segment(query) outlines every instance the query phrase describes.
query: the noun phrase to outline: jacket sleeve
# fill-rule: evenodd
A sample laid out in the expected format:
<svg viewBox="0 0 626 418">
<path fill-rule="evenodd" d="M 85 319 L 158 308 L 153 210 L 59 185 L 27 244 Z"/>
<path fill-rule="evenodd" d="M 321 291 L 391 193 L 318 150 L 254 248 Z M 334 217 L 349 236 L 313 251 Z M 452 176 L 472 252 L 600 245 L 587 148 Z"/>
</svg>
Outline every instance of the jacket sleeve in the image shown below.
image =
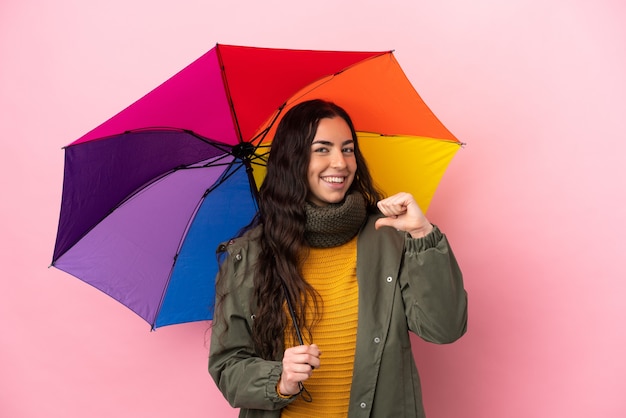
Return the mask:
<svg viewBox="0 0 626 418">
<path fill-rule="evenodd" d="M 435 225 L 434 230 L 428 235 L 422 238 L 415 239 L 406 234 L 405 243 L 405 251 L 399 277 L 399 282 L 404 302 L 409 329 L 426 341 L 443 344 L 452 342 L 458 339 L 465 333 L 467 325 L 467 294 L 464 288 L 462 273 L 446 238 Z"/>
<path fill-rule="evenodd" d="M 252 281 L 250 277 L 243 277 L 251 273 L 245 267 L 250 264 L 244 259 L 245 253 L 240 249 L 235 253 L 231 252 L 221 265 L 216 279 L 217 295 L 223 294 L 223 299 L 216 307 L 222 313 L 214 319 L 212 327 L 209 361 L 209 372 L 227 401 L 235 408 L 273 410 L 282 408 L 294 400 L 279 397 L 276 391 L 276 386 L 282 372 L 282 362 L 265 360 L 256 355 L 251 338 L 252 311 L 250 311 L 251 285 Z"/>
</svg>

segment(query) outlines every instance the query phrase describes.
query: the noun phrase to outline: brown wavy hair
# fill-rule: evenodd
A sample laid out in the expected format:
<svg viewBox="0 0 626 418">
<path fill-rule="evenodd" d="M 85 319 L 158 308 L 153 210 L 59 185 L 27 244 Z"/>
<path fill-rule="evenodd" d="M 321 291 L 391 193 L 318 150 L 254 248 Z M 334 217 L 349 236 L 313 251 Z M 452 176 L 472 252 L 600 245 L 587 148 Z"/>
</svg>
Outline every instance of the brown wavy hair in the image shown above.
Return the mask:
<svg viewBox="0 0 626 418">
<path fill-rule="evenodd" d="M 266 359 L 276 359 L 283 344 L 285 328 L 291 326 L 291 318 L 286 315 L 284 307 L 286 292 L 293 305 L 297 322 L 310 338 L 312 328 L 319 316 L 319 298 L 315 291 L 302 277 L 301 261 L 306 253 L 307 246 L 304 237 L 306 221 L 305 203 L 309 192 L 307 173 L 310 160 L 311 146 L 321 119 L 339 117 L 345 120 L 352 132 L 357 169 L 349 192 L 359 192 L 364 196 L 368 212 L 377 212 L 376 204 L 383 194 L 375 188 L 365 160 L 359 148 L 355 129 L 351 119 L 345 110 L 334 103 L 321 100 L 311 100 L 295 106 L 286 113 L 278 125 L 268 161 L 266 177 L 259 190 L 259 209 L 254 223 L 262 225 L 261 249 L 254 279 L 256 317 L 252 331 L 253 342 L 259 355 Z M 315 318 L 306 318 L 306 304 L 313 304 Z"/>
</svg>

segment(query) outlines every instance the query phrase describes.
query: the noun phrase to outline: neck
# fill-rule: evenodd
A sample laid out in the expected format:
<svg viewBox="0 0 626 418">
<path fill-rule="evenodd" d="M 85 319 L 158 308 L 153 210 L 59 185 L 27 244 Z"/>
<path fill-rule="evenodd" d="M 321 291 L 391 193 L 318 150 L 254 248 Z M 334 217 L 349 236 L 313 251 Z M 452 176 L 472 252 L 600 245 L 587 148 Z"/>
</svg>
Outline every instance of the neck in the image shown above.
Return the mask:
<svg viewBox="0 0 626 418">
<path fill-rule="evenodd" d="M 307 202 L 306 207 L 306 212 L 307 218 L 305 232 L 305 239 L 310 246 L 323 248 L 339 246 L 346 243 L 356 235 L 365 221 L 367 214 L 364 197 L 359 193 L 352 193 L 347 195 L 343 202 L 322 207 L 319 207 Z"/>
</svg>

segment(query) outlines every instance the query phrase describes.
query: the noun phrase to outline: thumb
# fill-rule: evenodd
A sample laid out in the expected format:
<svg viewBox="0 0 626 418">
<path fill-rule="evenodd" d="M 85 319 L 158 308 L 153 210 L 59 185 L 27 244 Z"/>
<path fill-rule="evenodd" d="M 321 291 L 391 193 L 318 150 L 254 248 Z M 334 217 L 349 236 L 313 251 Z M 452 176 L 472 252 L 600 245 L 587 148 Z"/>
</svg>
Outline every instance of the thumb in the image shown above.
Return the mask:
<svg viewBox="0 0 626 418">
<path fill-rule="evenodd" d="M 379 218 L 375 223 L 375 229 L 377 230 L 385 226 L 394 227 L 395 219 L 396 218 L 390 217 L 386 217 L 382 218 Z"/>
</svg>

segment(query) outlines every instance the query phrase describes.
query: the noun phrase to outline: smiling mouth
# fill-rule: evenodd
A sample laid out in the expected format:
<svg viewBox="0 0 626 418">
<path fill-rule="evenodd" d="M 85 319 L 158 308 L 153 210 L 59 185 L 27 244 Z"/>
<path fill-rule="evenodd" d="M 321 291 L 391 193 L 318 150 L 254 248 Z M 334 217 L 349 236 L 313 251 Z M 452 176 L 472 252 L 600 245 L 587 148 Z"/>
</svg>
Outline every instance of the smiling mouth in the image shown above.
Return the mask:
<svg viewBox="0 0 626 418">
<path fill-rule="evenodd" d="M 335 176 L 331 177 L 323 177 L 322 180 L 328 183 L 337 184 L 339 184 L 344 183 L 345 179 L 345 177 L 338 177 Z"/>
</svg>

